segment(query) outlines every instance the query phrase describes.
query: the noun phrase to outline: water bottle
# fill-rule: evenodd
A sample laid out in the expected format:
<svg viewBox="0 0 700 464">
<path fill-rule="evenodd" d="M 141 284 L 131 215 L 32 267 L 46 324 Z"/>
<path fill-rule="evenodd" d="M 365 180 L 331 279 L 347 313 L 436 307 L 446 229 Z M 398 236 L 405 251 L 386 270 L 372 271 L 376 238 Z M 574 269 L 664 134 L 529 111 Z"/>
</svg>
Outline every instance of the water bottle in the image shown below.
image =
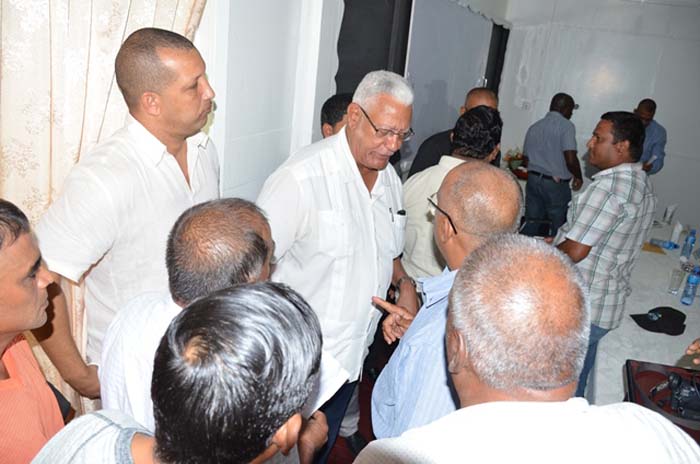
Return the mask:
<svg viewBox="0 0 700 464">
<path fill-rule="evenodd" d="M 649 244 L 657 246 L 662 248 L 671 250 L 672 249 L 679 248 L 677 244 L 669 240 L 663 240 L 655 238 L 653 238 L 649 240 Z"/>
<path fill-rule="evenodd" d="M 692 305 L 696 294 L 698 285 L 700 282 L 700 266 L 695 266 L 692 273 L 688 276 L 684 290 L 681 299 L 681 303 L 685 305 Z"/>
<path fill-rule="evenodd" d="M 686 238 L 681 252 L 680 261 L 682 262 L 686 262 L 688 261 L 693 250 L 694 245 L 696 240 L 696 230 L 692 229 Z"/>
</svg>

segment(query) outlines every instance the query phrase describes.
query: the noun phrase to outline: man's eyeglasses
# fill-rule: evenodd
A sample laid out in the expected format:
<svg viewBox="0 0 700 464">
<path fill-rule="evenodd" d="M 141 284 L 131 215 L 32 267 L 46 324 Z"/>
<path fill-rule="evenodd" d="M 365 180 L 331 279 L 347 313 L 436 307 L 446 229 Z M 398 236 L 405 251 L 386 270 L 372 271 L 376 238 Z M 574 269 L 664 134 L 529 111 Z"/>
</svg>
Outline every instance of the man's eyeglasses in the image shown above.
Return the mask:
<svg viewBox="0 0 700 464">
<path fill-rule="evenodd" d="M 452 219 L 448 213 L 437 205 L 437 192 L 426 198 L 431 206 L 431 210 L 430 212 L 434 217 L 437 210 L 444 215 L 445 215 L 449 222 L 455 234 L 458 233 Z"/>
<path fill-rule="evenodd" d="M 404 142 L 408 141 L 414 134 L 413 128 L 410 128 L 406 131 L 400 132 L 389 129 L 382 128 L 378 128 L 373 122 L 365 110 L 359 105 L 358 106 L 375 132 L 376 135 L 381 138 L 385 138 L 393 135 Z"/>
</svg>

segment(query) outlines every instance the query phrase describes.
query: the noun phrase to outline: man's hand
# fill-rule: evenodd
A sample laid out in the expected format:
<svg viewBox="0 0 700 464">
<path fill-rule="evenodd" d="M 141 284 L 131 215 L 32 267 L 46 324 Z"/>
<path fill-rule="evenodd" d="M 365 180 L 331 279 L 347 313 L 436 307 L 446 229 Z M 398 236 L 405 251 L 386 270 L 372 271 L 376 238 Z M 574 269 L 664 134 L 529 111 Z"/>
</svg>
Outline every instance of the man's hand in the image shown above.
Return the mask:
<svg viewBox="0 0 700 464">
<path fill-rule="evenodd" d="M 313 462 L 314 454 L 327 442 L 328 436 L 328 427 L 325 414 L 319 410 L 315 412 L 308 420 L 304 420 L 301 428 L 297 445 L 300 463 L 304 464 Z"/>
<path fill-rule="evenodd" d="M 652 167 L 652 163 L 644 163 L 642 167 L 642 169 L 646 172 L 650 171 Z"/>
<path fill-rule="evenodd" d="M 700 337 L 693 342 L 688 347 L 686 350 L 686 354 L 691 356 L 695 356 L 692 362 L 696 365 L 700 365 Z"/>
<path fill-rule="evenodd" d="M 574 177 L 571 183 L 571 187 L 573 191 L 579 191 L 583 184 L 583 180 L 580 178 L 578 178 Z"/>
<path fill-rule="evenodd" d="M 408 308 L 392 304 L 378 297 L 373 297 L 372 301 L 375 305 L 389 313 L 382 324 L 382 330 L 385 341 L 390 344 L 402 337 L 405 332 L 409 327 L 411 322 L 414 318 L 417 310 L 411 312 Z"/>
<path fill-rule="evenodd" d="M 81 395 L 93 399 L 100 398 L 100 385 L 96 365 L 87 365 L 85 370 L 78 376 L 73 378 L 66 378 L 65 381 L 75 390 Z"/>
</svg>

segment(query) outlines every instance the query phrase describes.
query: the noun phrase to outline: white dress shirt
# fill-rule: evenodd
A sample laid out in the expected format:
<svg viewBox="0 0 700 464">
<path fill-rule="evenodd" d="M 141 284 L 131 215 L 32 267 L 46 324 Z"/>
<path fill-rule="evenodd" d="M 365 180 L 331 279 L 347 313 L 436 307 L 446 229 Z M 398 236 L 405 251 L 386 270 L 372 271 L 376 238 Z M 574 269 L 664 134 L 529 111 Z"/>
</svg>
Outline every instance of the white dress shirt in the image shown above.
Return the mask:
<svg viewBox="0 0 700 464">
<path fill-rule="evenodd" d="M 402 257 L 402 264 L 406 272 L 414 279 L 436 276 L 442 273 L 445 266 L 445 262 L 435 244 L 433 234 L 433 219 L 429 212 L 429 204 L 427 198 L 437 192 L 447 174 L 455 167 L 462 164 L 465 160 L 444 154 L 440 159 L 438 164 L 430 167 L 414 175 L 406 181 L 403 187 L 403 198 L 406 211 L 406 236 L 404 253 Z"/>
<path fill-rule="evenodd" d="M 583 398 L 575 398 L 564 402 L 522 402 L 506 401 L 485 403 L 460 409 L 428 425 L 410 430 L 399 437 L 379 440 L 370 443 L 357 457 L 355 464 L 409 463 L 414 464 L 480 462 L 513 463 L 518 462 L 557 463 L 700 463 L 700 448 L 687 434 L 661 415 L 632 403 L 619 403 L 602 406 L 592 406 Z"/>
<path fill-rule="evenodd" d="M 87 355 L 90 362 L 98 362 L 105 331 L 115 314 L 134 297 L 148 291 L 159 291 L 168 289 L 165 255 L 167 236 L 172 226 L 181 213 L 193 205 L 219 197 L 219 165 L 213 144 L 203 132 L 187 139 L 187 160 L 190 183 L 188 184 L 175 158 L 167 153 L 166 147 L 130 115 L 124 127 L 82 157 L 64 182 L 62 192 L 41 219 L 36 229 L 42 254 L 50 270 L 76 282 L 85 277 L 85 303 L 87 315 Z"/>
<path fill-rule="evenodd" d="M 393 259 L 399 256 L 403 249 L 405 217 L 402 213 L 401 182 L 391 165 L 380 172 L 370 194 L 364 183 L 350 150 L 344 128 L 338 134 L 306 147 L 291 157 L 267 179 L 257 202 L 268 216 L 276 246 L 277 265 L 271 280 L 286 283 L 303 295 L 318 315 L 322 329 L 324 346 L 348 372 L 350 382 L 359 378 L 364 357 L 373 338 L 381 312 L 371 304 L 371 296 L 385 297 L 393 272 Z"/>
<path fill-rule="evenodd" d="M 149 292 L 134 299 L 118 313 L 110 325 L 104 339 L 99 372 L 102 404 L 105 409 L 117 409 L 127 414 L 151 431 L 155 430 L 151 392 L 151 383 L 155 353 L 163 336 L 173 318 L 183 310 L 173 301 L 169 292 Z"/>
</svg>

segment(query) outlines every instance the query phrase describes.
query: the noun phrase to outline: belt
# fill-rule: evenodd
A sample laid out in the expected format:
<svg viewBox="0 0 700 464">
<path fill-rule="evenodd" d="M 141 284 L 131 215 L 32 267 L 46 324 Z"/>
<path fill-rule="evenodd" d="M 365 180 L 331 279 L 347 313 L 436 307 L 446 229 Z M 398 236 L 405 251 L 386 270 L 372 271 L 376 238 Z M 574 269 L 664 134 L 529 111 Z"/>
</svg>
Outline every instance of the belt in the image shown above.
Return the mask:
<svg viewBox="0 0 700 464">
<path fill-rule="evenodd" d="M 563 179 L 555 180 L 554 177 L 535 171 L 532 170 L 528 170 L 528 177 L 531 176 L 539 177 L 543 179 L 551 180 L 558 183 L 571 181 L 570 180 L 572 179 Z"/>
</svg>

